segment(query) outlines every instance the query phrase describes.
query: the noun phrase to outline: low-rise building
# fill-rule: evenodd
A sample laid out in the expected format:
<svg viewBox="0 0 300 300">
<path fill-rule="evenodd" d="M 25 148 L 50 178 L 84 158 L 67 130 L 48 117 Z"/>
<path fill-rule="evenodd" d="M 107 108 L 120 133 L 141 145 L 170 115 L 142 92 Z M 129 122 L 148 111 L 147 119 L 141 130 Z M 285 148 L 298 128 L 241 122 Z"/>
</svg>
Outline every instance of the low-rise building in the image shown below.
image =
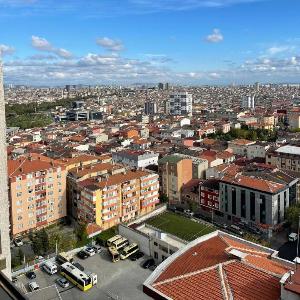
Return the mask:
<svg viewBox="0 0 300 300">
<path fill-rule="evenodd" d="M 140 151 L 126 150 L 122 150 L 124 151 L 113 152 L 112 155 L 112 159 L 114 163 L 120 163 L 128 166 L 132 168 L 144 168 L 151 165 L 156 165 L 158 164 L 158 160 L 159 154 L 152 152 Z"/>
<path fill-rule="evenodd" d="M 294 263 L 278 258 L 278 252 L 272 249 L 264 247 L 226 233 L 221 231 L 217 231 L 203 236 L 187 244 L 165 260 L 153 271 L 143 285 L 143 291 L 150 297 L 154 299 L 172 299 L 176 300 L 187 299 L 197 300 L 211 299 L 215 300 L 230 299 L 256 300 L 260 299 L 269 300 L 279 299 L 286 300 L 299 298 L 299 286 L 295 277 L 291 272 L 295 268 Z"/>
<path fill-rule="evenodd" d="M 257 142 L 253 141 L 252 141 L 244 139 L 237 139 L 228 142 L 228 148 L 230 148 L 234 154 L 241 156 L 247 156 L 247 150 L 248 146 L 253 145 Z"/>
<path fill-rule="evenodd" d="M 266 163 L 272 165 L 276 166 L 281 169 L 284 169 L 293 171 L 300 172 L 300 147 L 296 146 L 289 145 L 285 145 L 273 151 L 269 151 L 266 156 Z"/>
</svg>

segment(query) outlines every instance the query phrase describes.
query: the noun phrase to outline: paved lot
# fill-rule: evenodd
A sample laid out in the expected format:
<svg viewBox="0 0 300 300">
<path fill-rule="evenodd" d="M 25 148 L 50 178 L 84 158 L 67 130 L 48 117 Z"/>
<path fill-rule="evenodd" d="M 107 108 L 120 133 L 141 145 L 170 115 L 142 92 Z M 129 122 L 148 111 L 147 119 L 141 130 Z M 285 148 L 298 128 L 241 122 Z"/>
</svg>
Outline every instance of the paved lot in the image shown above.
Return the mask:
<svg viewBox="0 0 300 300">
<path fill-rule="evenodd" d="M 297 254 L 297 243 L 296 241 L 294 242 L 287 242 L 278 249 L 279 253 L 279 257 L 288 260 L 293 261 L 295 258 Z M 300 243 L 299 245 L 299 256 L 300 254 Z"/>
<path fill-rule="evenodd" d="M 112 263 L 109 255 L 106 249 L 103 249 L 102 254 L 97 254 L 84 260 L 76 259 L 86 270 L 96 273 L 98 276 L 98 284 L 88 291 L 87 292 L 83 292 L 72 285 L 68 288 L 65 289 L 57 286 L 61 299 L 65 300 L 90 299 L 105 300 L 110 299 L 127 300 L 134 300 L 151 299 L 142 292 L 142 284 L 152 271 L 143 269 L 141 265 L 145 258 L 139 260 L 134 262 L 128 260 Z M 55 288 L 54 284 L 59 275 L 56 274 L 51 276 L 40 270 L 36 271 L 37 277 L 34 281 L 38 282 L 41 289 L 52 285 L 52 288 L 41 290 L 43 297 L 39 296 L 34 298 L 45 299 L 53 299 L 52 295 Z M 23 283 L 28 290 L 28 283 L 30 282 L 23 274 L 18 281 Z"/>
</svg>

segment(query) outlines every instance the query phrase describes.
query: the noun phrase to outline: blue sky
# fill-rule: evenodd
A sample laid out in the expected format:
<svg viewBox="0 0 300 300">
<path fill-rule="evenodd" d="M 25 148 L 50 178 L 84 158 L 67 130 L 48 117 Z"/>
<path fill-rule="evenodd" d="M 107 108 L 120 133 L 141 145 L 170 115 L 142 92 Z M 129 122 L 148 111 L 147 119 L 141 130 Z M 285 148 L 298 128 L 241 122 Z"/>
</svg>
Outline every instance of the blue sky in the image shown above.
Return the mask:
<svg viewBox="0 0 300 300">
<path fill-rule="evenodd" d="M 127 84 L 139 82 L 155 83 L 159 81 L 187 84 L 219 84 L 265 82 L 299 82 L 300 68 L 300 20 L 299 16 L 300 0 L 68 0 L 0 0 L 0 51 L 3 55 L 6 83 L 44 85 L 71 84 L 75 83 L 94 84 Z"/>
</svg>

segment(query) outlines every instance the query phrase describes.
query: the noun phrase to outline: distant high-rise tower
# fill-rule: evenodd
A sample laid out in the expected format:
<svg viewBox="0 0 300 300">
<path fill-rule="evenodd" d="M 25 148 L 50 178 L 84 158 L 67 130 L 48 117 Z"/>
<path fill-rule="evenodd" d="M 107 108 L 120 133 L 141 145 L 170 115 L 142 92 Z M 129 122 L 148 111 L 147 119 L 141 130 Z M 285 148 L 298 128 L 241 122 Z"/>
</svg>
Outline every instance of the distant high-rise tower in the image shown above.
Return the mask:
<svg viewBox="0 0 300 300">
<path fill-rule="evenodd" d="M 174 115 L 192 115 L 192 105 L 193 99 L 192 94 L 191 94 L 187 92 L 180 92 L 176 93 L 171 93 L 168 100 L 166 101 L 166 105 L 165 109 L 167 114 Z"/>
<path fill-rule="evenodd" d="M 9 221 L 9 203 L 8 199 L 7 166 L 7 160 L 6 137 L 6 128 L 5 107 L 4 92 L 3 77 L 3 73 L 1 61 L 0 62 L 0 153 L 1 157 L 0 164 L 0 221 L 0 269 L 6 276 L 11 277 L 11 264 L 10 243 L 9 230 L 10 226 Z"/>
<path fill-rule="evenodd" d="M 241 102 L 241 107 L 245 109 L 254 109 L 255 107 L 255 97 L 254 95 L 250 96 L 249 95 L 247 96 L 243 96 Z"/>
<path fill-rule="evenodd" d="M 162 83 L 158 83 L 158 88 L 159 90 L 163 90 L 164 86 L 164 84 Z"/>
<path fill-rule="evenodd" d="M 157 104 L 155 102 L 151 101 L 146 101 L 144 105 L 144 113 L 147 115 L 153 115 L 157 113 Z"/>
</svg>

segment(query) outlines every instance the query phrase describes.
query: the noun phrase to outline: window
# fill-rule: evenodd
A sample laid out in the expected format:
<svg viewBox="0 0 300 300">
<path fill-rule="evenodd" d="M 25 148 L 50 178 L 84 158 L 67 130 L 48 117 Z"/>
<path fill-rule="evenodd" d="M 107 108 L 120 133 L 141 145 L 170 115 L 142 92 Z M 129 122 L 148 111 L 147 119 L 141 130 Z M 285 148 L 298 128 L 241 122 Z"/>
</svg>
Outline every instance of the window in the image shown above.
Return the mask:
<svg viewBox="0 0 300 300">
<path fill-rule="evenodd" d="M 158 253 L 154 251 L 154 258 L 157 259 L 158 259 Z"/>
<path fill-rule="evenodd" d="M 156 242 L 154 242 L 154 246 L 158 246 L 158 243 Z"/>
</svg>

